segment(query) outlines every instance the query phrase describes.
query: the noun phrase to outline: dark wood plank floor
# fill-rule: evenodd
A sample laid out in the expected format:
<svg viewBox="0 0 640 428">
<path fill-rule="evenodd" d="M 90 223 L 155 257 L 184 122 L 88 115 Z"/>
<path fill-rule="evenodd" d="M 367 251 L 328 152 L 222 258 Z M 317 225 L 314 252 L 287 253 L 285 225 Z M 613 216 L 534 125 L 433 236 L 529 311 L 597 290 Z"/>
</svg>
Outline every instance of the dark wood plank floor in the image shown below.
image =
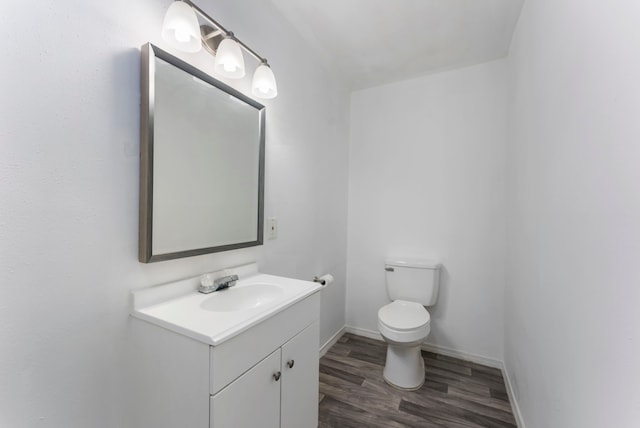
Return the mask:
<svg viewBox="0 0 640 428">
<path fill-rule="evenodd" d="M 426 369 L 426 380 L 424 386 L 416 391 L 398 391 L 384 382 L 382 375 L 386 354 L 386 343 L 350 334 L 344 334 L 320 361 L 320 389 L 319 428 L 382 427 L 398 428 L 405 427 L 445 427 L 458 428 L 481 427 L 516 427 L 502 375 L 500 370 L 453 358 L 423 351 Z"/>
</svg>

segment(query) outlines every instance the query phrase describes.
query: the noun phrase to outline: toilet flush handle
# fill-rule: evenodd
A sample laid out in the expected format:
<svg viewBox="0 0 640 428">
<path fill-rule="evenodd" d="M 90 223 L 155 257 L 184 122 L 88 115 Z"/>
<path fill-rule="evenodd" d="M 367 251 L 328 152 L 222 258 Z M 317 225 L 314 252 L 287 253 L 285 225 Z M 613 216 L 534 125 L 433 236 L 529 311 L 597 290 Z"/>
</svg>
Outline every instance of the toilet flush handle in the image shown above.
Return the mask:
<svg viewBox="0 0 640 428">
<path fill-rule="evenodd" d="M 394 272 L 394 268 L 392 267 L 385 267 L 385 271 L 392 272 Z"/>
</svg>

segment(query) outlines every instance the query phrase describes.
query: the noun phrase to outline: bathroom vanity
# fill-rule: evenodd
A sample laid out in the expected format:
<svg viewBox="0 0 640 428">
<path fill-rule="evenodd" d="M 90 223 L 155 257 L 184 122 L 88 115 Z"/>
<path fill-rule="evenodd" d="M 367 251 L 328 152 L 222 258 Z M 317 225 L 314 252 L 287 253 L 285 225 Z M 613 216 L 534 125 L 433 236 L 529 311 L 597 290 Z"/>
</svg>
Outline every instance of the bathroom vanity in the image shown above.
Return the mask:
<svg viewBox="0 0 640 428">
<path fill-rule="evenodd" d="M 318 405 L 319 305 L 319 284 L 258 273 L 255 263 L 232 270 L 240 278 L 236 286 L 209 294 L 197 293 L 198 278 L 194 278 L 133 293 L 130 371 L 130 420 L 134 427 L 247 428 L 263 427 L 304 428 L 317 426 Z"/>
</svg>

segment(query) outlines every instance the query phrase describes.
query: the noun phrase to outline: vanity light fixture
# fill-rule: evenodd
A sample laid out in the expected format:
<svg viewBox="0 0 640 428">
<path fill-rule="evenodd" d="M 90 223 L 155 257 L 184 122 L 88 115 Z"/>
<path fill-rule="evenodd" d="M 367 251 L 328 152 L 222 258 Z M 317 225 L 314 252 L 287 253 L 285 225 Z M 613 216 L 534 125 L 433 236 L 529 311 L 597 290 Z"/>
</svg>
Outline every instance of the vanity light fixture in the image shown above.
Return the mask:
<svg viewBox="0 0 640 428">
<path fill-rule="evenodd" d="M 221 75 L 228 78 L 241 78 L 245 76 L 245 69 L 244 60 L 240 46 L 235 40 L 235 38 L 232 32 L 229 32 L 218 46 L 214 62 L 214 70 Z"/>
<path fill-rule="evenodd" d="M 191 7 L 185 3 L 181 2 L 173 2 L 170 6 L 165 15 L 162 30 L 162 37 L 173 48 L 186 52 L 194 53 L 200 51 L 201 47 L 201 39 L 200 28 L 197 16 Z"/>
<path fill-rule="evenodd" d="M 266 59 L 259 55 L 244 43 L 235 37 L 235 35 L 210 17 L 190 0 L 178 0 L 171 4 L 165 15 L 162 32 L 162 37 L 171 47 L 185 52 L 194 53 L 199 51 L 203 47 L 211 54 L 215 56 L 214 63 L 214 71 L 225 78 L 238 79 L 244 77 L 246 73 L 242 49 L 260 62 L 254 73 L 251 87 L 253 95 L 258 98 L 267 99 L 275 98 L 277 94 L 277 87 L 275 77 Z M 207 23 L 200 25 L 199 17 Z"/>
<path fill-rule="evenodd" d="M 277 95 L 277 87 L 274 75 L 266 60 L 262 60 L 260 64 L 255 71 L 252 82 L 252 94 L 257 97 L 268 99 L 275 98 Z"/>
</svg>

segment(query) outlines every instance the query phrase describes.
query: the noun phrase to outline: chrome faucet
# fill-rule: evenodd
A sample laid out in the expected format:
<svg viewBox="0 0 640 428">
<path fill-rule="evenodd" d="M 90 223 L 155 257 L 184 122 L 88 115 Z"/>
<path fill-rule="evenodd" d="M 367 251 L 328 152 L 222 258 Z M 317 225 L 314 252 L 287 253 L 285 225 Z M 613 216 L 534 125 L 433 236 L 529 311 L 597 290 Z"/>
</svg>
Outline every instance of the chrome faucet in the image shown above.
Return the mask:
<svg viewBox="0 0 640 428">
<path fill-rule="evenodd" d="M 201 284 L 198 289 L 199 292 L 207 294 L 213 292 L 222 290 L 234 286 L 238 280 L 238 275 L 232 275 L 226 276 L 219 278 L 215 279 L 212 284 L 202 283 L 205 281 L 201 281 Z"/>
</svg>

